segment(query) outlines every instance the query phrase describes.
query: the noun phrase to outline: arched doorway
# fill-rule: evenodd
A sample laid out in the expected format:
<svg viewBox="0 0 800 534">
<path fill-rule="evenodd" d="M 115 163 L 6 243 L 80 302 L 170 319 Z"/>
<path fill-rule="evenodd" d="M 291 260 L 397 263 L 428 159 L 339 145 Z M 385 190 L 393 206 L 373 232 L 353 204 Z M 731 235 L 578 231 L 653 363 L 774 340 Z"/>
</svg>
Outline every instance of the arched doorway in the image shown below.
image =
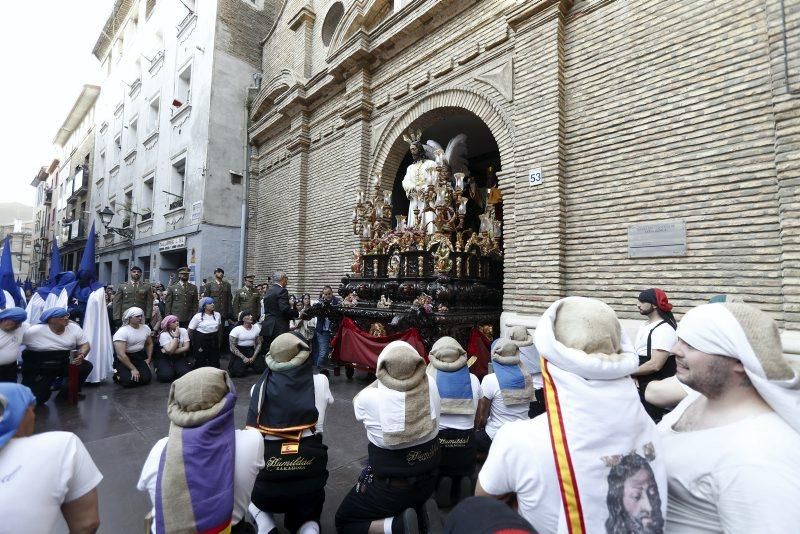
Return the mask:
<svg viewBox="0 0 800 534">
<path fill-rule="evenodd" d="M 479 227 L 479 215 L 486 212 L 490 188 L 497 188 L 497 173 L 502 170 L 501 156 L 497 141 L 489 128 L 477 115 L 463 108 L 457 107 L 441 107 L 424 113 L 410 124 L 409 129 L 419 129 L 422 133 L 422 142 L 433 140 L 445 148 L 451 139 L 460 134 L 467 135 L 467 156 L 470 182 L 472 185 L 465 225 L 477 231 Z M 408 167 L 412 162 L 412 157 L 401 135 L 399 141 L 395 140 L 392 151 L 396 154 L 401 150 L 405 152 L 395 169 L 391 169 L 392 161 L 388 161 L 384 169 L 384 181 L 392 180 L 393 222 L 396 215 L 408 213 L 409 201 L 402 187 L 402 181 Z M 502 221 L 502 205 L 494 204 L 496 218 Z"/>
</svg>

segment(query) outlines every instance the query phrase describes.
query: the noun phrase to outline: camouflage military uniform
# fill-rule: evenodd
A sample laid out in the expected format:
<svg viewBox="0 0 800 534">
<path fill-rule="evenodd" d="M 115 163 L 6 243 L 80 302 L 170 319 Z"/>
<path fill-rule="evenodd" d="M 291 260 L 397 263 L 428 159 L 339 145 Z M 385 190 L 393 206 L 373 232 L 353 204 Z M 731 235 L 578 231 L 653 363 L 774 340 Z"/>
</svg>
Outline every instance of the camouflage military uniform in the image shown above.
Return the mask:
<svg viewBox="0 0 800 534">
<path fill-rule="evenodd" d="M 120 285 L 113 298 L 113 319 L 117 321 L 121 321 L 123 313 L 131 307 L 138 307 L 143 310 L 146 320 L 149 321 L 152 315 L 153 301 L 153 294 L 149 282 L 141 281 L 135 282 L 129 281 Z"/>
<path fill-rule="evenodd" d="M 193 284 L 188 282 L 184 284 L 179 281 L 168 287 L 165 299 L 166 314 L 177 316 L 182 327 L 186 327 L 191 319 L 197 312 L 199 304 L 198 293 L 197 287 Z"/>
</svg>

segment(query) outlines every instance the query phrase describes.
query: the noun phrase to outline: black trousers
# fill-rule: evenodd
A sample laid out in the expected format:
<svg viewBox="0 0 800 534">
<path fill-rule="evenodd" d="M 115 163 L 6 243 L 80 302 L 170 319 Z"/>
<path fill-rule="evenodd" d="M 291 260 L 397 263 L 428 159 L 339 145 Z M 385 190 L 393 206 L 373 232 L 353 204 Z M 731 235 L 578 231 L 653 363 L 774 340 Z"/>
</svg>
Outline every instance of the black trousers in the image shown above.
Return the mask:
<svg viewBox="0 0 800 534">
<path fill-rule="evenodd" d="M 325 488 L 304 494 L 300 497 L 294 496 L 274 496 L 264 500 L 254 498 L 252 502 L 262 511 L 272 514 L 284 514 L 284 527 L 294 534 L 306 522 L 313 521 L 319 524 L 325 500 Z"/>
<path fill-rule="evenodd" d="M 220 368 L 220 360 L 218 338 L 218 332 L 206 334 L 199 332 L 195 332 L 192 342 L 195 361 L 195 368 L 206 367 L 211 367 Z"/>
<path fill-rule="evenodd" d="M 145 351 L 141 351 L 134 353 L 126 353 L 131 362 L 138 371 L 140 375 L 139 381 L 133 381 L 131 371 L 116 359 L 115 364 L 116 374 L 115 377 L 117 382 L 124 387 L 129 388 L 147 385 L 152 381 L 152 373 L 150 368 L 146 361 L 146 355 Z"/>
<path fill-rule="evenodd" d="M 232 377 L 244 377 L 249 373 L 262 374 L 266 368 L 265 355 L 259 354 L 250 365 L 245 364 L 243 360 L 231 352 L 228 368 L 229 375 Z M 252 357 L 255 347 L 243 347 L 237 345 L 237 349 L 248 358 Z"/>
<path fill-rule="evenodd" d="M 156 377 L 159 382 L 168 383 L 183 376 L 192 370 L 193 366 L 189 356 L 185 352 L 176 357 L 162 354 L 156 361 Z"/>
<path fill-rule="evenodd" d="M 17 365 L 16 361 L 11 363 L 3 365 L 0 365 L 0 382 L 17 382 Z"/>
<path fill-rule="evenodd" d="M 336 529 L 339 534 L 364 534 L 368 533 L 371 522 L 399 515 L 407 508 L 416 508 L 418 517 L 422 517 L 424 503 L 431 497 L 435 487 L 436 477 L 432 475 L 421 479 L 415 479 L 411 482 L 407 482 L 403 479 L 386 479 L 374 477 L 361 482 L 352 488 L 343 500 L 336 513 L 335 520 Z"/>
<path fill-rule="evenodd" d="M 36 398 L 37 405 L 41 405 L 47 402 L 51 395 L 51 385 L 59 377 L 68 378 L 68 359 L 65 357 L 57 359 L 49 356 L 39 357 L 34 353 L 26 350 L 23 355 L 22 384 L 30 388 Z M 90 362 L 83 360 L 78 367 L 78 388 L 81 388 L 94 366 Z M 61 390 L 65 391 L 68 386 L 68 380 L 65 380 Z"/>
</svg>

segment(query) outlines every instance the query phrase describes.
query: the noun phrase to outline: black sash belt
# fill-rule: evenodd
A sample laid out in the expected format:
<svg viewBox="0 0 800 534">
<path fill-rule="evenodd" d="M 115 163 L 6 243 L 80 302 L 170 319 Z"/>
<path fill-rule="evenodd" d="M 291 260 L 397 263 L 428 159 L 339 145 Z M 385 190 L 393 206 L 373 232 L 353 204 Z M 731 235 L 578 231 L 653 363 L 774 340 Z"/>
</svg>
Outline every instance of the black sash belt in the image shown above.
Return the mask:
<svg viewBox="0 0 800 534">
<path fill-rule="evenodd" d="M 401 478 L 422 477 L 433 474 L 440 462 L 440 455 L 438 436 L 425 443 L 411 447 L 393 450 L 381 448 L 371 443 L 368 444 L 368 450 L 369 464 L 378 478 Z"/>
<path fill-rule="evenodd" d="M 69 363 L 70 351 L 66 350 L 48 351 L 38 351 L 27 349 L 22 352 L 23 362 L 23 373 L 26 369 L 61 370 Z"/>
</svg>

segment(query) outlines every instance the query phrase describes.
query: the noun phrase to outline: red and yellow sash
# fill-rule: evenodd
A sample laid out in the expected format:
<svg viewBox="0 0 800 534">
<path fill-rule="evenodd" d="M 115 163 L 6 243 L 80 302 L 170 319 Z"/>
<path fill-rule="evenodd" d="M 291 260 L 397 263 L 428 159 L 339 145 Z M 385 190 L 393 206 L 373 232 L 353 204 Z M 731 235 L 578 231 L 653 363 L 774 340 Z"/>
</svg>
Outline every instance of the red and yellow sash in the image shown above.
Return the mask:
<svg viewBox="0 0 800 534">
<path fill-rule="evenodd" d="M 574 469 L 565 431 L 557 389 L 548 368 L 548 363 L 544 356 L 540 359 L 544 385 L 544 390 L 547 416 L 550 430 L 551 442 L 561 492 L 562 502 L 565 514 L 568 532 L 572 534 L 585 534 L 586 530 L 583 516 L 583 512 Z"/>
</svg>

